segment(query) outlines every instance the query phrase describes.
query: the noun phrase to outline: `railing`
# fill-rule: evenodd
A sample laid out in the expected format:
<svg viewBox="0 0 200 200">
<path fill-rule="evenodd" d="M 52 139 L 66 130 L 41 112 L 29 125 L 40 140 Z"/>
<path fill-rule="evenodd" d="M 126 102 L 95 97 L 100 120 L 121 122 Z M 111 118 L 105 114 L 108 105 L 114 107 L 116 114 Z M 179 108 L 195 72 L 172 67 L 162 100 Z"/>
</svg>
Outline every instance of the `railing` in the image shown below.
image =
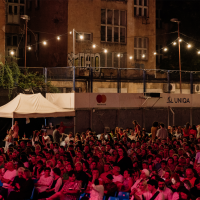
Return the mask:
<svg viewBox="0 0 200 200">
<path fill-rule="evenodd" d="M 179 70 L 172 70 L 152 69 L 130 68 L 124 68 L 100 67 L 96 68 L 92 67 L 29 67 L 28 70 L 35 73 L 42 74 L 45 76 L 46 81 L 68 81 L 72 84 L 68 87 L 71 87 L 74 92 L 76 89 L 76 83 L 84 81 L 87 81 L 89 88 L 87 92 L 93 92 L 93 84 L 99 82 L 112 82 L 116 83 L 117 87 L 117 92 L 120 93 L 121 91 L 121 86 L 124 83 L 138 83 L 143 84 L 143 92 L 147 92 L 147 83 L 160 83 L 164 84 L 164 92 L 169 92 L 173 90 L 173 84 L 179 85 L 180 81 Z M 200 71 L 187 71 L 181 70 L 182 78 L 182 85 L 187 84 L 186 88 L 190 90 L 190 94 L 196 92 L 194 86 L 200 84 L 200 76 Z M 156 86 L 151 89 L 157 89 Z M 200 85 L 199 86 L 200 91 Z"/>
</svg>

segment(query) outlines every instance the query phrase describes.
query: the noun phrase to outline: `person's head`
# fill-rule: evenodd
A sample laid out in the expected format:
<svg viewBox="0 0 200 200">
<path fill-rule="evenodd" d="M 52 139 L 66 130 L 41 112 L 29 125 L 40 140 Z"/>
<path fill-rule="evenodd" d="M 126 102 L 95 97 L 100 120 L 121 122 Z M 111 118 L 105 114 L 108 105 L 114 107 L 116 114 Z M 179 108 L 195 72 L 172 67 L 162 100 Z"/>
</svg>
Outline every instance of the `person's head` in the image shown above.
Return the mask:
<svg viewBox="0 0 200 200">
<path fill-rule="evenodd" d="M 150 174 L 149 171 L 150 170 L 145 169 L 144 168 L 141 172 L 140 178 L 144 179 L 144 180 L 148 178 Z"/>
<path fill-rule="evenodd" d="M 156 122 L 153 122 L 152 126 L 154 127 L 158 127 L 158 122 L 154 121 Z"/>
<path fill-rule="evenodd" d="M 11 171 L 14 170 L 14 166 L 13 162 L 8 162 L 7 165 L 7 169 Z"/>
<path fill-rule="evenodd" d="M 97 163 L 94 161 L 92 161 L 90 167 L 91 170 L 95 169 L 97 167 Z"/>
<path fill-rule="evenodd" d="M 60 176 L 61 174 L 61 170 L 58 168 L 54 168 L 53 170 L 54 178 L 56 176 Z"/>
<path fill-rule="evenodd" d="M 112 183 L 113 179 L 113 176 L 110 174 L 109 173 L 106 177 L 105 183 Z"/>
<path fill-rule="evenodd" d="M 131 177 L 132 173 L 130 170 L 125 170 L 124 173 L 124 178 L 126 179 L 130 177 Z"/>
<path fill-rule="evenodd" d="M 45 177 L 49 177 L 50 175 L 51 169 L 48 167 L 46 167 L 44 171 L 45 173 Z"/>
<path fill-rule="evenodd" d="M 187 180 L 191 180 L 194 176 L 194 173 L 192 169 L 191 168 L 187 168 L 189 169 L 186 169 L 186 177 L 189 179 Z"/>
<path fill-rule="evenodd" d="M 190 193 L 189 190 L 187 190 L 183 185 L 181 188 L 180 186 L 179 193 L 179 199 L 183 200 L 187 200 L 191 198 L 188 197 L 190 197 Z"/>
<path fill-rule="evenodd" d="M 171 175 L 171 172 L 168 170 L 167 172 L 166 170 L 164 176 L 165 180 L 168 179 L 170 179 Z"/>
<path fill-rule="evenodd" d="M 167 165 L 167 161 L 163 160 L 161 162 L 161 168 L 164 170 L 165 169 Z"/>
<path fill-rule="evenodd" d="M 89 152 L 90 149 L 88 145 L 85 145 L 84 150 L 85 153 Z"/>
<path fill-rule="evenodd" d="M 76 179 L 75 171 L 71 170 L 73 171 L 69 171 L 68 176 L 69 176 L 69 180 L 70 182 L 74 182 Z"/>
<path fill-rule="evenodd" d="M 162 192 L 164 190 L 165 186 L 165 182 L 161 177 L 158 181 L 158 187 Z"/>
<path fill-rule="evenodd" d="M 151 193 L 156 190 L 157 190 L 158 186 L 158 184 L 157 180 L 151 179 L 146 183 L 148 184 L 148 188 Z"/>
<path fill-rule="evenodd" d="M 139 188 L 142 192 L 147 191 L 148 187 L 147 189 L 147 181 L 145 180 L 141 180 L 138 185 Z"/>
<path fill-rule="evenodd" d="M 82 163 L 81 162 L 77 162 L 75 165 L 75 170 L 78 172 L 82 171 Z"/>
<path fill-rule="evenodd" d="M 39 168 L 40 170 L 43 166 L 43 161 L 41 160 L 40 159 L 37 163 L 38 170 Z"/>
<path fill-rule="evenodd" d="M 21 167 L 19 167 L 18 170 L 18 177 L 21 178 L 23 177 L 25 168 Z"/>
<path fill-rule="evenodd" d="M 149 166 L 147 162 L 143 162 L 142 165 L 142 169 L 149 169 Z"/>
<path fill-rule="evenodd" d="M 64 154 L 65 151 L 65 147 L 64 146 L 60 146 L 59 149 L 60 154 Z"/>
<path fill-rule="evenodd" d="M 25 142 L 23 141 L 22 142 L 21 140 L 20 145 L 23 150 L 26 146 Z"/>
<path fill-rule="evenodd" d="M 118 166 L 114 166 L 112 171 L 115 176 L 119 175 L 120 173 L 120 167 Z"/>
<path fill-rule="evenodd" d="M 23 174 L 23 178 L 27 179 L 31 178 L 31 173 L 29 169 L 25 169 Z"/>
<path fill-rule="evenodd" d="M 15 125 L 18 125 L 18 121 L 15 121 Z"/>
<path fill-rule="evenodd" d="M 106 172 L 110 171 L 110 164 L 109 163 L 105 163 L 104 166 L 104 172 Z"/>
<path fill-rule="evenodd" d="M 92 171 L 92 175 L 94 179 L 100 178 L 99 177 L 99 170 L 97 169 L 93 169 Z"/>
<path fill-rule="evenodd" d="M 164 128 L 164 123 L 160 123 L 160 128 Z"/>
</svg>

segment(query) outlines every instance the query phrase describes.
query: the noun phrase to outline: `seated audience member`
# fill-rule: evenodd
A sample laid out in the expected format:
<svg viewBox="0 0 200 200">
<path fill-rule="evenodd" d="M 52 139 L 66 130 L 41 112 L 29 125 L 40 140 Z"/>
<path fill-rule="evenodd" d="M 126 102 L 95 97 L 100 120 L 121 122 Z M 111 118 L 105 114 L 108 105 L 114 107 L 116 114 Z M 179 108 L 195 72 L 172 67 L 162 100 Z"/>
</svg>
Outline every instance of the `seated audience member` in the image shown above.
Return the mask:
<svg viewBox="0 0 200 200">
<path fill-rule="evenodd" d="M 44 192 L 49 189 L 50 189 L 52 184 L 53 184 L 53 179 L 50 175 L 51 169 L 47 167 L 48 168 L 45 168 L 44 172 L 44 176 L 43 174 L 35 185 L 36 187 L 36 191 L 37 189 L 38 193 Z"/>
<path fill-rule="evenodd" d="M 48 198 L 45 199 L 48 200 L 57 200 L 57 199 L 61 200 L 65 199 L 70 200 L 76 200 L 80 192 L 81 186 L 81 181 L 76 180 L 76 176 L 74 171 L 70 171 L 68 175 L 69 175 L 69 178 L 65 183 L 60 192 L 55 193 L 55 194 Z"/>
<path fill-rule="evenodd" d="M 119 189 L 119 191 L 128 192 L 132 191 L 131 190 L 131 188 L 133 184 L 133 180 L 131 176 L 132 175 L 130 170 L 125 170 L 124 172 L 124 176 L 123 183 L 119 184 L 121 183 L 117 184 L 117 185 Z"/>
<path fill-rule="evenodd" d="M 105 194 L 107 199 L 111 196 L 115 196 L 115 194 L 118 190 L 117 186 L 113 181 L 113 176 L 110 174 L 109 173 L 106 177 L 106 178 L 104 186 L 104 194 Z"/>
<path fill-rule="evenodd" d="M 8 197 L 8 200 L 17 200 L 15 199 L 24 200 L 29 199 L 31 197 L 34 186 L 34 183 L 31 177 L 31 172 L 27 169 L 25 169 L 23 175 L 23 177 L 25 181 L 19 185 L 15 184 L 16 187 L 14 191 L 11 191 Z"/>
<path fill-rule="evenodd" d="M 164 180 L 160 178 L 158 181 L 158 191 L 162 193 L 163 193 L 165 200 L 171 200 L 172 198 L 173 193 L 171 189 L 167 188 Z"/>
<path fill-rule="evenodd" d="M 1 179 L 1 183 L 2 181 L 3 185 L 0 189 L 0 199 L 6 199 L 8 194 L 8 189 L 16 176 L 17 176 L 17 172 L 14 168 L 14 166 L 13 162 L 8 162 L 6 166 L 6 170 L 7 169 L 2 178 Z"/>
<path fill-rule="evenodd" d="M 88 183 L 88 178 L 87 174 L 83 171 L 82 167 L 82 163 L 81 162 L 78 162 L 75 164 L 75 168 L 76 172 L 75 170 L 76 176 L 76 178 L 77 180 L 82 182 L 82 187 L 86 188 L 86 187 Z"/>
<path fill-rule="evenodd" d="M 196 198 L 200 197 L 200 178 L 199 178 L 195 180 L 194 186 L 193 189 L 192 187 L 190 191 L 192 195 Z"/>
<path fill-rule="evenodd" d="M 60 169 L 58 168 L 54 168 L 53 170 L 53 174 L 54 178 L 53 182 L 49 190 L 48 188 L 46 191 L 39 193 L 38 198 L 38 199 L 42 198 L 46 198 L 53 195 L 54 194 L 60 191 L 62 184 L 62 178 L 60 177 L 61 173 Z"/>
<path fill-rule="evenodd" d="M 44 175 L 43 161 L 41 160 L 40 160 L 36 163 L 38 164 L 34 167 L 33 172 L 33 177 L 37 179 L 40 179 L 41 176 Z"/>
<path fill-rule="evenodd" d="M 189 169 L 186 169 L 186 173 L 184 174 L 186 174 L 186 178 L 183 180 L 189 180 L 189 182 L 190 182 L 192 187 L 194 187 L 194 182 L 195 184 L 196 177 L 194 177 L 194 173 L 192 169 L 191 168 L 187 168 Z"/>
<path fill-rule="evenodd" d="M 116 166 L 114 166 L 112 171 L 113 173 L 113 182 L 117 185 L 119 183 L 123 183 L 123 179 L 124 179 L 122 175 L 120 173 L 120 167 Z"/>
<path fill-rule="evenodd" d="M 147 169 L 143 169 L 141 172 L 140 178 L 136 180 L 136 181 L 132 187 L 131 186 L 131 191 L 135 188 L 137 188 L 139 183 L 140 183 L 141 180 L 147 180 L 148 179 L 150 174 L 148 170 Z"/>
<path fill-rule="evenodd" d="M 140 198 L 139 200 L 143 200 L 144 199 L 144 195 L 143 194 L 148 191 L 148 187 L 147 182 L 146 180 L 141 180 L 138 185 L 138 188 L 134 188 L 131 192 L 130 195 L 133 195 L 131 199 L 131 200 Z"/>
<path fill-rule="evenodd" d="M 91 186 L 90 196 L 90 200 L 103 200 L 104 192 L 104 187 L 103 185 L 99 185 L 99 181 L 100 180 L 96 179 L 92 182 L 94 182 Z"/>
<path fill-rule="evenodd" d="M 105 163 L 104 166 L 104 171 L 100 176 L 100 177 L 104 183 L 106 179 L 106 177 L 108 174 L 112 174 L 112 171 L 110 169 L 110 164 L 109 163 Z"/>
</svg>

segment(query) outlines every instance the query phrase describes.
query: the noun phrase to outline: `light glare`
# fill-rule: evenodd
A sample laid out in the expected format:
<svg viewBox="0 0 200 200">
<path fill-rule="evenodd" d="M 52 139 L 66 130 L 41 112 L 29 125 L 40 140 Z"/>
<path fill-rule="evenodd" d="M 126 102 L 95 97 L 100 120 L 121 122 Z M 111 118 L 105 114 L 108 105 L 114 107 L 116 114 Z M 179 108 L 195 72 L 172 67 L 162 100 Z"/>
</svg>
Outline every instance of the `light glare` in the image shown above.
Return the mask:
<svg viewBox="0 0 200 200">
<path fill-rule="evenodd" d="M 165 53 L 168 49 L 166 48 L 164 48 Z"/>
<path fill-rule="evenodd" d="M 46 45 L 48 43 L 45 41 L 44 40 L 43 45 Z"/>
<path fill-rule="evenodd" d="M 191 44 L 188 44 L 187 47 L 190 48 L 191 48 Z"/>
<path fill-rule="evenodd" d="M 93 44 L 93 48 L 96 48 L 96 46 L 97 45 Z"/>
<path fill-rule="evenodd" d="M 31 50 L 31 47 L 29 45 L 28 50 Z"/>
<path fill-rule="evenodd" d="M 83 35 L 80 35 L 80 39 L 83 40 Z"/>
<path fill-rule="evenodd" d="M 154 52 L 154 56 L 155 55 L 158 53 Z"/>
<path fill-rule="evenodd" d="M 105 48 L 104 53 L 107 53 L 107 49 L 106 50 Z"/>
<path fill-rule="evenodd" d="M 10 54 L 13 55 L 14 55 L 14 51 L 10 51 Z"/>
<path fill-rule="evenodd" d="M 178 43 L 174 42 L 173 41 L 173 45 L 176 45 Z"/>
<path fill-rule="evenodd" d="M 60 36 L 59 37 L 58 35 L 57 40 L 60 40 Z"/>
<path fill-rule="evenodd" d="M 131 56 L 128 58 L 132 59 L 134 57 Z"/>
</svg>

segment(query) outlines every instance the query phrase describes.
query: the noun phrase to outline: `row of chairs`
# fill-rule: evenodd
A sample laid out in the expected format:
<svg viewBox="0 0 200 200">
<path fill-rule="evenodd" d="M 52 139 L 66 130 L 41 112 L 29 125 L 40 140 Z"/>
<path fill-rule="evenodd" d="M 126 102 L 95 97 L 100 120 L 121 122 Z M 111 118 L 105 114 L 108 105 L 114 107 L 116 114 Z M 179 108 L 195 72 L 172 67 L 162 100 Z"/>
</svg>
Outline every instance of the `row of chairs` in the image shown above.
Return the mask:
<svg viewBox="0 0 200 200">
<path fill-rule="evenodd" d="M 115 197 L 109 197 L 109 199 L 107 200 L 129 200 L 129 197 L 130 193 L 126 192 L 119 192 L 117 196 L 117 192 L 116 191 Z M 81 198 L 85 196 L 87 197 L 90 197 L 90 194 L 86 193 L 82 193 L 79 198 L 79 200 L 83 199 Z M 103 200 L 107 199 L 106 198 L 106 196 L 104 196 Z"/>
</svg>

